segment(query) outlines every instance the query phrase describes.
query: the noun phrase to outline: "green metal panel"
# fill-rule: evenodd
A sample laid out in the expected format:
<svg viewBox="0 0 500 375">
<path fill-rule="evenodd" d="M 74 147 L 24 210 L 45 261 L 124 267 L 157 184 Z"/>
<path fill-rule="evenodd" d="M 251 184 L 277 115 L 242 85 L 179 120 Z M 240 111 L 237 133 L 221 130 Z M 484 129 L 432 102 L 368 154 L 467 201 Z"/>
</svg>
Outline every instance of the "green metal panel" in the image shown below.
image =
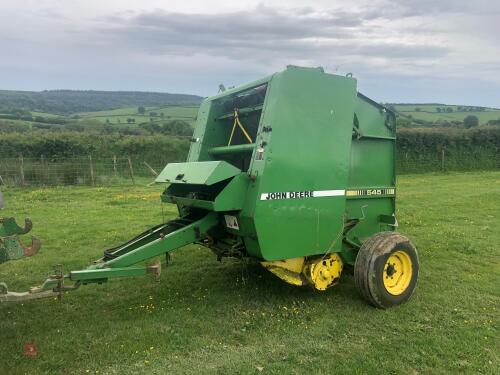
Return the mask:
<svg viewBox="0 0 500 375">
<path fill-rule="evenodd" d="M 232 117 L 234 108 L 231 108 L 230 112 L 224 107 L 221 100 L 236 95 L 242 91 L 265 84 L 271 79 L 271 76 L 255 81 L 237 88 L 228 90 L 212 97 L 205 99 L 202 103 L 198 112 L 196 125 L 193 136 L 193 142 L 190 148 L 187 160 L 188 162 L 195 161 L 221 160 L 218 156 L 213 155 L 209 152 L 213 150 L 217 153 L 219 147 L 223 147 L 228 146 L 229 135 L 232 124 Z M 240 110 L 242 114 L 255 111 L 259 105 L 254 107 Z M 227 121 L 219 121 L 225 119 Z"/>
<path fill-rule="evenodd" d="M 36 254 L 40 248 L 41 242 L 36 237 L 32 237 L 32 243 L 30 246 L 24 245 L 18 235 L 26 234 L 32 229 L 32 223 L 30 219 L 25 219 L 25 226 L 23 227 L 19 226 L 13 217 L 8 217 L 6 218 L 0 218 L 0 263 L 3 263 L 9 260 L 19 259 L 25 256 L 31 256 Z"/>
<path fill-rule="evenodd" d="M 255 148 L 255 144 L 253 142 L 252 144 L 248 144 L 229 146 L 214 147 L 209 150 L 209 154 L 216 156 L 221 155 L 227 154 L 244 153 L 252 153 L 254 148 Z"/>
<path fill-rule="evenodd" d="M 185 207 L 195 207 L 204 209 L 209 210 L 214 210 L 214 203 L 213 201 L 197 199 L 183 197 L 167 196 L 169 195 L 165 196 L 164 197 L 163 201 L 165 202 L 172 203 L 184 206 Z"/>
<path fill-rule="evenodd" d="M 21 259 L 24 255 L 24 250 L 16 234 L 12 236 L 4 237 L 0 237 L 0 263 L 8 262 L 6 261 L 10 260 Z"/>
<path fill-rule="evenodd" d="M 395 194 L 384 194 L 389 190 L 395 191 L 395 121 L 394 114 L 382 106 L 363 95 L 358 93 L 355 111 L 355 130 L 350 153 L 351 154 L 350 163 L 348 188 L 354 190 L 358 189 L 366 194 L 349 197 L 346 206 L 346 213 L 348 220 L 358 220 L 357 224 L 345 234 L 344 246 L 342 255 L 346 263 L 354 264 L 357 248 L 348 245 L 359 245 L 372 235 L 380 231 L 393 230 L 395 222 Z"/>
<path fill-rule="evenodd" d="M 307 255 L 320 254 L 339 247 L 343 222 L 342 214 L 345 209 L 345 198 L 343 191 L 347 184 L 353 116 L 356 94 L 356 81 L 350 78 L 326 74 L 320 69 L 290 68 L 273 76 L 270 82 L 260 125 L 271 127 L 272 131 L 260 134 L 259 142 L 265 142 L 263 160 L 252 160 L 251 174 L 256 175 L 256 182 L 252 184 L 242 216 L 253 218 L 261 254 L 252 254 L 268 260 L 284 259 Z M 263 199 L 267 193 L 284 193 L 297 198 L 285 199 Z M 314 192 L 330 192 L 331 196 L 315 197 L 304 197 L 299 193 Z"/>
<path fill-rule="evenodd" d="M 248 188 L 249 181 L 248 176 L 244 173 L 240 173 L 239 175 L 232 179 L 226 187 L 218 195 L 215 200 L 214 207 L 214 211 L 234 211 L 243 209 L 245 195 Z"/>
<path fill-rule="evenodd" d="M 176 249 L 202 239 L 206 237 L 208 232 L 219 224 L 219 218 L 216 212 L 211 212 L 202 218 L 190 224 L 184 226 L 172 232 L 151 241 L 141 246 L 132 248 L 127 252 L 115 258 L 102 263 L 98 263 L 88 268 L 89 272 L 92 270 L 119 269 L 123 269 L 123 275 L 116 271 L 111 272 L 109 277 L 123 276 L 127 276 L 127 268 L 138 263 L 169 252 Z M 106 272 L 102 271 L 102 278 L 105 278 Z"/>
<path fill-rule="evenodd" d="M 352 146 L 350 152 L 350 168 L 348 186 L 350 188 L 359 188 L 383 186 L 394 186 L 394 160 L 393 156 L 394 150 L 394 141 L 390 140 L 360 138 L 362 139 L 352 141 Z"/>
<path fill-rule="evenodd" d="M 189 162 L 194 161 L 213 160 L 206 157 L 203 157 L 201 153 L 203 140 L 205 140 L 205 131 L 207 123 L 210 117 L 212 107 L 211 106 L 211 101 L 206 99 L 202 102 L 198 111 L 195 129 L 193 135 L 191 146 L 189 151 L 187 161 Z M 205 153 L 207 153 L 205 148 Z"/>
<path fill-rule="evenodd" d="M 239 169 L 224 161 L 207 161 L 203 162 L 175 163 L 168 164 L 158 176 L 155 181 L 158 182 L 166 182 L 182 184 L 212 185 L 216 183 L 233 177 L 242 172 Z"/>
</svg>

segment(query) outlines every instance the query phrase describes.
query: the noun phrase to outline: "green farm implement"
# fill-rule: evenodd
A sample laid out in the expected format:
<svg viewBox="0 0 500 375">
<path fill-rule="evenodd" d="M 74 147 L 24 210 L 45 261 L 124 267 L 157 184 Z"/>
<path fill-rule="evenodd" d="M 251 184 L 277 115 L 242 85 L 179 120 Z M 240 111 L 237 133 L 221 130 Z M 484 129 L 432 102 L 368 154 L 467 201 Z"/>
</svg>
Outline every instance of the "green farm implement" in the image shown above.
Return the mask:
<svg viewBox="0 0 500 375">
<path fill-rule="evenodd" d="M 0 217 L 0 264 L 5 263 L 5 262 L 35 255 L 39 250 L 41 246 L 41 242 L 36 237 L 32 236 L 32 242 L 30 246 L 25 245 L 18 236 L 28 233 L 32 228 L 32 223 L 30 219 L 26 218 L 24 227 L 19 226 L 13 217 Z M 7 294 L 7 285 L 0 281 L 0 301 L 2 296 Z M 0 209 L 3 209 L 3 197 L 0 191 Z"/>
<path fill-rule="evenodd" d="M 29 247 L 21 241 L 18 236 L 29 232 L 32 227 L 31 219 L 25 219 L 25 226 L 21 227 L 17 224 L 14 218 L 10 217 L 8 218 L 0 218 L 0 264 L 5 262 L 35 255 L 41 247 L 41 243 L 36 237 L 32 237 L 32 243 Z"/>
<path fill-rule="evenodd" d="M 387 308 L 401 303 L 409 299 L 416 285 L 419 268 L 416 249 L 406 237 L 394 231 L 397 226 L 395 215 L 395 116 L 391 111 L 358 92 L 354 77 L 327 74 L 320 68 L 302 68 L 290 66 L 286 70 L 245 85 L 225 91 L 204 100 L 200 107 L 187 161 L 168 164 L 155 181 L 167 184 L 161 196 L 162 201 L 177 205 L 179 214 L 176 219 L 154 227 L 123 244 L 106 250 L 101 258 L 86 268 L 64 275 L 60 272 L 46 280 L 44 284 L 15 298 L 7 292 L 0 296 L 0 300 L 18 300 L 46 293 L 58 294 L 85 284 L 104 282 L 115 277 L 160 274 L 159 263 L 148 267 L 144 262 L 192 243 L 200 244 L 213 251 L 219 257 L 255 258 L 268 270 L 288 283 L 324 290 L 336 284 L 344 271 L 353 272 L 356 286 L 363 298 L 376 307 Z"/>
<path fill-rule="evenodd" d="M 0 264 L 5 262 L 35 255 L 39 250 L 41 246 L 41 242 L 37 238 L 33 236 L 31 246 L 27 246 L 19 239 L 19 235 L 27 234 L 32 228 L 32 223 L 30 219 L 26 218 L 24 227 L 19 226 L 16 222 L 14 218 L 10 217 L 4 218 L 0 216 Z M 0 209 L 3 209 L 3 196 L 0 191 Z"/>
</svg>

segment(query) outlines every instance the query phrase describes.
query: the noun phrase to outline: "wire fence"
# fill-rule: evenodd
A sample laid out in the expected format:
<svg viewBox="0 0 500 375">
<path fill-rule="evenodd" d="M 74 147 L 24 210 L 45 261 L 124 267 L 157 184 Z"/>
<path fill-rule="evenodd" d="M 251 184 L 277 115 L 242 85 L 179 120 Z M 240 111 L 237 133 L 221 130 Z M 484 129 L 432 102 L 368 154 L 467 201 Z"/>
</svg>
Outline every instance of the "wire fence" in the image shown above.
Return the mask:
<svg viewBox="0 0 500 375">
<path fill-rule="evenodd" d="M 140 156 L 117 156 L 102 158 L 90 155 L 85 157 L 76 157 L 59 160 L 49 160 L 43 157 L 37 158 L 0 158 L 0 185 L 9 186 L 46 186 L 69 185 L 86 185 L 91 186 L 112 185 L 135 184 L 137 179 L 146 177 L 152 179 L 162 170 L 167 163 L 173 161 L 159 156 L 153 160 L 146 160 Z M 448 155 L 445 149 L 434 153 L 413 155 L 405 154 L 399 154 L 396 160 L 396 167 L 398 174 L 413 173 L 484 170 L 500 169 L 500 153 L 488 153 L 480 152 Z"/>
<path fill-rule="evenodd" d="M 149 162 L 139 157 L 124 157 L 96 158 L 91 156 L 58 160 L 48 160 L 43 157 L 39 158 L 0 158 L 0 184 L 7 186 L 30 186 L 45 185 L 49 186 L 64 185 L 87 185 L 91 186 L 106 185 L 135 184 L 137 178 L 146 177 L 152 178 L 161 171 L 169 160 L 162 161 L 161 158 Z"/>
<path fill-rule="evenodd" d="M 495 150 L 478 148 L 472 151 L 456 151 L 458 150 L 449 151 L 445 149 L 437 150 L 435 152 L 419 153 L 415 152 L 409 153 L 399 152 L 396 159 L 396 169 L 399 174 L 437 172 L 466 171 L 493 170 L 500 169 L 500 153 Z"/>
</svg>

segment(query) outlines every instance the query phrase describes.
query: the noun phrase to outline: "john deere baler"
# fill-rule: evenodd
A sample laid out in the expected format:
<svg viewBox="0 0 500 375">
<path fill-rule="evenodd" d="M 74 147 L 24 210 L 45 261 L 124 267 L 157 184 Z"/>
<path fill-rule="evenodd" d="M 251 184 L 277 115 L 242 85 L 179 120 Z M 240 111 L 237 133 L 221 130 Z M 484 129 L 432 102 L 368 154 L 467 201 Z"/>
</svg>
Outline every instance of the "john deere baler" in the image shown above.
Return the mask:
<svg viewBox="0 0 500 375">
<path fill-rule="evenodd" d="M 71 288 L 91 282 L 102 282 L 114 276 L 132 276 L 159 272 L 158 266 L 140 267 L 135 264 L 192 243 L 199 243 L 210 249 L 219 257 L 256 258 L 270 271 L 285 281 L 298 286 L 309 285 L 323 291 L 338 281 L 344 268 L 353 271 L 356 285 L 363 297 L 377 307 L 386 308 L 406 301 L 414 290 L 418 274 L 418 259 L 416 249 L 407 238 L 395 232 L 395 117 L 392 112 L 358 92 L 354 77 L 327 74 L 320 68 L 302 68 L 290 66 L 285 70 L 249 84 L 222 92 L 203 101 L 200 107 L 187 162 L 168 164 L 155 181 L 168 184 L 161 197 L 164 202 L 177 204 L 179 214 L 177 219 L 154 227 L 126 243 L 105 251 L 103 258 L 84 270 L 74 271 L 62 278 L 76 282 Z M 65 288 L 60 277 L 53 277 L 31 293 L 51 290 L 57 293 Z"/>
</svg>

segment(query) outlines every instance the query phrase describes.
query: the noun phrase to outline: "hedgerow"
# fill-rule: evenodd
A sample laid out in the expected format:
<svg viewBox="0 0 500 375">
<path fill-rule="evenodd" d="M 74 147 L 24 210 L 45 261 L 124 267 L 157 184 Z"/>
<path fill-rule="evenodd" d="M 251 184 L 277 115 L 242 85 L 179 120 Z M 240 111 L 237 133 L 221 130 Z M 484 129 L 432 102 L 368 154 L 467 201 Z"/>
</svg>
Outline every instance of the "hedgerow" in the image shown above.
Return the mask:
<svg viewBox="0 0 500 375">
<path fill-rule="evenodd" d="M 153 162 L 184 161 L 189 148 L 189 139 L 167 135 L 135 135 L 68 132 L 49 132 L 41 130 L 34 130 L 21 133 L 0 133 L 0 157 L 5 158 L 17 157 L 21 155 L 25 158 L 39 158 L 43 156 L 46 160 L 63 160 L 78 156 L 92 155 L 99 158 L 134 156 Z M 422 171 L 438 169 L 450 169 L 459 170 L 500 168 L 500 128 L 492 126 L 472 129 L 452 129 L 448 128 L 434 129 L 398 129 L 397 152 L 398 167 L 400 171 Z"/>
</svg>

